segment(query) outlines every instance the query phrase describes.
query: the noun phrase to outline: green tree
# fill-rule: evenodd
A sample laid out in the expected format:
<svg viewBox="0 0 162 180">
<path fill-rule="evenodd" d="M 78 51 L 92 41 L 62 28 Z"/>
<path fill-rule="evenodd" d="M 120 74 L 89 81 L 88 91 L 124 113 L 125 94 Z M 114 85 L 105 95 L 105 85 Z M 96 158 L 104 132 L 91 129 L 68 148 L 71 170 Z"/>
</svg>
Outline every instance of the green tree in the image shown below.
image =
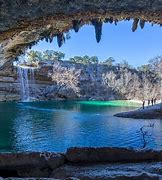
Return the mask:
<svg viewBox="0 0 162 180">
<path fill-rule="evenodd" d="M 74 56 L 74 57 L 69 59 L 69 61 L 76 63 L 85 64 L 85 65 L 90 64 L 98 64 L 98 57 L 94 56 L 90 57 L 87 55 L 83 56 L 84 57 L 80 56 Z"/>
<path fill-rule="evenodd" d="M 121 67 L 126 68 L 132 69 L 132 67 L 128 62 L 127 60 L 123 60 L 120 64 Z"/>
<path fill-rule="evenodd" d="M 43 59 L 42 54 L 41 52 L 32 50 L 28 52 L 27 55 L 28 60 L 31 62 L 41 61 Z"/>
<path fill-rule="evenodd" d="M 82 60 L 84 61 L 81 63 L 86 64 L 90 64 L 90 57 L 88 55 L 84 55 L 86 56 L 83 56 Z"/>
<path fill-rule="evenodd" d="M 93 64 L 98 64 L 99 61 L 97 56 L 93 56 L 89 58 L 90 63 Z"/>
<path fill-rule="evenodd" d="M 28 61 L 32 62 L 46 60 L 59 60 L 57 61 L 64 59 L 65 55 L 64 53 L 56 51 L 51 50 L 47 50 L 42 53 L 42 52 L 32 50 L 27 53 Z"/>
<path fill-rule="evenodd" d="M 69 61 L 76 63 L 83 63 L 83 57 L 79 56 L 74 56 L 74 57 L 69 59 Z"/>
<path fill-rule="evenodd" d="M 104 64 L 108 66 L 113 66 L 113 65 L 115 61 L 116 60 L 112 57 L 110 57 L 104 61 L 103 62 L 102 64 Z"/>
<path fill-rule="evenodd" d="M 65 58 L 65 54 L 61 52 L 57 51 L 55 51 L 54 54 L 58 61 L 61 60 L 63 60 Z"/>
<path fill-rule="evenodd" d="M 43 59 L 46 60 L 55 60 L 56 56 L 55 58 L 54 51 L 52 50 L 47 50 L 43 52 Z"/>
<path fill-rule="evenodd" d="M 59 60 L 57 61 L 64 59 L 65 55 L 64 53 L 56 51 L 51 50 L 47 50 L 43 52 L 43 59 L 46 60 Z"/>
</svg>

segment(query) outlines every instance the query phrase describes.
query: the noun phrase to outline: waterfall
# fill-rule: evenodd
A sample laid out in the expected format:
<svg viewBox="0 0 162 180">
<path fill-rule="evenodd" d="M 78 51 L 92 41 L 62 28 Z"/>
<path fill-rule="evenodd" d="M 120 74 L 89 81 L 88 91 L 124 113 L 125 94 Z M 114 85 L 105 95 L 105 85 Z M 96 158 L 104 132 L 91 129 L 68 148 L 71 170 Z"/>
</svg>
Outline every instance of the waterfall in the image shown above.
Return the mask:
<svg viewBox="0 0 162 180">
<path fill-rule="evenodd" d="M 35 92 L 34 94 L 35 88 L 35 69 L 34 68 L 30 68 L 29 71 L 30 75 L 30 79 L 31 89 L 29 95 L 30 95 L 30 99 L 34 99 L 35 97 L 34 98 Z"/>
<path fill-rule="evenodd" d="M 18 66 L 17 65 L 18 73 L 18 80 L 20 84 L 20 92 L 21 100 L 24 101 L 31 101 L 29 100 L 34 99 L 34 92 L 35 80 L 34 73 L 35 75 L 34 68 L 29 68 Z M 30 78 L 30 84 L 29 81 L 29 76 Z"/>
<path fill-rule="evenodd" d="M 28 68 L 23 68 L 19 66 L 17 67 L 18 71 L 18 78 L 20 85 L 20 90 L 21 100 L 24 101 L 29 101 L 29 87 L 28 72 Z"/>
</svg>

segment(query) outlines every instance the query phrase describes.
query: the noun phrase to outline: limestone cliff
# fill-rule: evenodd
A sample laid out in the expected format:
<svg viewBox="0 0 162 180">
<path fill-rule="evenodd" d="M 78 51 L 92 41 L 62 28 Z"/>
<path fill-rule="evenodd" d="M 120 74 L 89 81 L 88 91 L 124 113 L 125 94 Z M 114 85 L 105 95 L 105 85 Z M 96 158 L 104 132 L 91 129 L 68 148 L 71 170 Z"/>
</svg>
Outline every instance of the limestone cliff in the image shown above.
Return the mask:
<svg viewBox="0 0 162 180">
<path fill-rule="evenodd" d="M 93 64 L 89 65 L 77 64 L 66 61 L 54 62 L 46 62 L 40 63 L 39 68 L 35 70 L 35 80 L 34 85 L 31 79 L 29 73 L 29 88 L 30 92 L 35 98 L 39 100 L 64 99 L 72 99 L 103 100 L 130 99 L 134 99 L 139 100 L 155 97 L 160 98 L 160 90 L 159 79 L 155 77 L 152 73 L 146 74 L 138 71 L 134 69 L 130 69 L 117 66 L 110 67 L 106 65 L 97 65 Z M 7 100 L 20 100 L 20 84 L 17 77 L 17 69 L 12 67 L 9 71 L 0 75 L 0 101 Z"/>
</svg>

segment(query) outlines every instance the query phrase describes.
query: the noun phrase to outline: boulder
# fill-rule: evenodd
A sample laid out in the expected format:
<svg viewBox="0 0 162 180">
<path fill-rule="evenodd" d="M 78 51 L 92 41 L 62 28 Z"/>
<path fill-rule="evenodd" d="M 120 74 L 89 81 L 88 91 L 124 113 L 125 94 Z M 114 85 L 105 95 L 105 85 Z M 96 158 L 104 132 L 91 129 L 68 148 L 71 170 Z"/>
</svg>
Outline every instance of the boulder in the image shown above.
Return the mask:
<svg viewBox="0 0 162 180">
<path fill-rule="evenodd" d="M 82 148 L 75 147 L 73 148 L 69 148 L 66 153 L 66 157 L 68 161 L 73 162 L 109 162 L 113 163 L 128 162 L 134 162 L 153 161 L 162 161 L 162 151 L 144 150 L 137 150 L 122 148 L 111 148 L 107 147 L 99 148 L 88 147 Z"/>
<path fill-rule="evenodd" d="M 52 171 L 53 170 L 59 167 L 64 164 L 65 158 L 63 154 L 47 153 L 19 153 L 15 154 L 9 153 L 11 154 L 0 154 L 0 177 L 2 173 L 3 177 L 6 177 L 12 175 L 22 177 L 49 177 L 49 176 Z"/>
</svg>

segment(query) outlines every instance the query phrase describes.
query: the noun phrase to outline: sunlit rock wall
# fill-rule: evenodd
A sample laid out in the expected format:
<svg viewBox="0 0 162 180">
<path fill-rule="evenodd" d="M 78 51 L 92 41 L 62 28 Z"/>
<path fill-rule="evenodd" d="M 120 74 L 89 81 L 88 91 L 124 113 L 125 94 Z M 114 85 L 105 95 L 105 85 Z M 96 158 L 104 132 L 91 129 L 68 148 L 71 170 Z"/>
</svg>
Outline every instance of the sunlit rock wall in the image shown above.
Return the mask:
<svg viewBox="0 0 162 180">
<path fill-rule="evenodd" d="M 131 99 L 142 100 L 143 98 L 148 99 L 153 97 L 160 98 L 160 91 L 159 80 L 152 75 L 154 74 L 147 74 L 141 73 L 134 69 L 129 69 L 116 66 L 110 67 L 103 65 L 91 65 L 75 64 L 67 61 L 53 62 L 48 62 L 40 63 L 40 68 L 35 70 L 35 83 L 33 84 L 29 74 L 29 86 L 30 92 L 36 99 L 40 100 L 63 99 L 74 99 L 97 100 L 106 100 L 127 99 Z M 6 71 L 6 73 L 0 74 L 0 101 L 7 100 L 20 100 L 20 85 L 17 77 L 16 68 Z M 53 66 L 60 68 L 57 72 L 54 70 Z M 79 72 L 78 78 L 75 78 L 75 72 Z M 68 74 L 67 69 L 72 71 L 71 75 Z M 74 83 L 69 81 L 76 81 Z M 60 83 L 60 78 L 62 83 Z M 64 68 L 63 71 L 61 68 Z"/>
</svg>

